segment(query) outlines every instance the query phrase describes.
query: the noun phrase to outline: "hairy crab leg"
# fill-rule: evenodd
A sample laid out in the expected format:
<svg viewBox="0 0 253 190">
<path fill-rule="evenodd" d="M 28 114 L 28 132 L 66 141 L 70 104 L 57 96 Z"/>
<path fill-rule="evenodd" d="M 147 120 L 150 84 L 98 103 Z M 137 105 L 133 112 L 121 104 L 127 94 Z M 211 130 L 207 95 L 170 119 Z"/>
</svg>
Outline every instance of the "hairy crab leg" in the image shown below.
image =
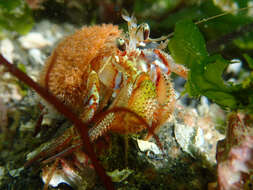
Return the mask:
<svg viewBox="0 0 253 190">
<path fill-rule="evenodd" d="M 153 132 L 148 134 L 145 139 L 150 139 L 148 138 L 160 128 L 171 116 L 173 112 L 175 106 L 175 102 L 176 102 L 174 89 L 172 84 L 168 75 L 164 74 L 163 72 L 159 72 L 158 75 L 158 80 L 156 85 L 157 95 L 159 97 L 157 97 L 159 105 L 157 109 L 155 110 L 154 115 L 154 122 L 153 122 L 150 130 Z"/>
<path fill-rule="evenodd" d="M 186 80 L 187 80 L 188 76 L 188 69 L 182 65 L 174 63 L 174 62 L 171 57 L 167 54 L 157 49 L 154 50 L 154 51 L 163 62 L 170 70 L 172 72 L 173 72 L 182 77 Z"/>
<path fill-rule="evenodd" d="M 160 149 L 163 151 L 162 145 L 158 137 L 151 129 L 149 125 L 144 118 L 138 115 L 138 114 L 131 110 L 127 108 L 123 107 L 115 107 L 103 112 L 98 113 L 91 121 L 92 123 L 96 123 L 96 125 L 89 130 L 89 133 L 90 139 L 92 142 L 99 138 L 101 136 L 108 132 L 107 131 L 111 130 L 115 132 L 117 132 L 117 129 L 113 130 L 112 129 L 112 122 L 113 122 L 116 115 L 119 114 L 128 114 L 130 115 L 137 120 L 139 124 L 143 125 L 146 130 L 154 137 Z M 108 115 L 109 115 L 107 118 L 105 117 Z"/>
</svg>

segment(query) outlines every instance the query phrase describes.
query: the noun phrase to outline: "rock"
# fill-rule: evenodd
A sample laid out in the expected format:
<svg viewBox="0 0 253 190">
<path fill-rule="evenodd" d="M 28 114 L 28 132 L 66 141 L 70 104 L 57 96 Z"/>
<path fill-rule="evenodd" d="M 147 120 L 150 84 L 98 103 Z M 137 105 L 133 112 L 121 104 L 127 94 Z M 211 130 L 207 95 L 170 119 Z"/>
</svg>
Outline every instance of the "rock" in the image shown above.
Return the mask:
<svg viewBox="0 0 253 190">
<path fill-rule="evenodd" d="M 14 46 L 10 39 L 6 38 L 7 39 L 3 39 L 0 43 L 0 51 L 3 55 L 9 62 L 13 62 L 15 56 L 14 53 Z"/>
<path fill-rule="evenodd" d="M 22 47 L 26 49 L 37 48 L 42 48 L 46 46 L 51 46 L 52 44 L 53 43 L 46 39 L 45 39 L 43 35 L 41 33 L 35 32 L 31 32 L 27 34 L 28 35 L 23 36 L 18 39 L 21 44 Z"/>
</svg>

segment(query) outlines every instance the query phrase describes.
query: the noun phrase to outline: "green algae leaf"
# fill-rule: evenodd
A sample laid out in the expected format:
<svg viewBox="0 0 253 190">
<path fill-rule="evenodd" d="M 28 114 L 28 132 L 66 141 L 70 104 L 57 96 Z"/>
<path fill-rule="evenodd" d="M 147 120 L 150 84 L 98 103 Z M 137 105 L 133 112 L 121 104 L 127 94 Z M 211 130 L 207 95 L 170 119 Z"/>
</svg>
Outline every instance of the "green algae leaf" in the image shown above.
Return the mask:
<svg viewBox="0 0 253 190">
<path fill-rule="evenodd" d="M 206 48 L 205 42 L 203 37 L 196 26 L 189 20 L 182 20 L 176 24 L 176 27 L 174 35 L 169 44 L 169 48 L 173 57 L 177 63 L 187 65 L 185 66 L 189 67 L 191 63 L 200 61 L 206 58 L 208 55 Z"/>
<path fill-rule="evenodd" d="M 191 88 L 189 90 L 189 94 L 193 96 L 203 95 L 214 101 L 218 104 L 222 106 L 229 107 L 233 109 L 235 109 L 237 105 L 237 103 L 235 97 L 231 94 L 233 90 L 231 85 L 224 82 L 223 78 L 222 80 L 222 76 L 224 69 L 228 66 L 228 62 L 218 55 L 214 55 L 216 56 L 210 56 L 206 57 L 206 59 L 200 62 L 194 62 L 191 64 L 188 83 Z"/>
<path fill-rule="evenodd" d="M 15 31 L 19 33 L 20 34 L 25 34 L 30 31 L 34 23 L 31 10 L 30 10 L 25 2 L 26 1 L 18 0 L 0 0 L 0 33 L 5 30 L 10 31 Z"/>
<path fill-rule="evenodd" d="M 171 52 L 172 56 L 176 62 L 186 65 L 190 70 L 188 75 L 188 79 L 186 85 L 186 90 L 190 96 L 194 96 L 195 97 L 203 95 L 207 97 L 218 104 L 223 107 L 228 107 L 234 110 L 237 109 L 243 109 L 248 110 L 253 113 L 253 73 L 251 73 L 249 77 L 245 78 L 241 84 L 237 84 L 229 83 L 223 80 L 222 76 L 225 68 L 228 66 L 229 62 L 220 55 L 208 55 L 206 48 L 204 39 L 202 35 L 194 23 L 189 20 L 184 20 L 176 24 L 175 35 L 169 44 L 169 48 Z M 245 59 L 247 60 L 250 67 L 252 67 L 252 58 L 244 54 Z"/>
<path fill-rule="evenodd" d="M 187 92 L 192 96 L 198 96 L 202 95 L 206 96 L 218 104 L 225 107 L 229 107 L 233 109 L 236 109 L 238 103 L 236 99 L 232 93 L 234 88 L 229 84 L 225 83 L 222 77 L 223 72 L 229 63 L 219 55 L 209 56 L 206 48 L 205 41 L 202 35 L 195 24 L 189 20 L 184 20 L 176 24 L 175 35 L 169 44 L 169 48 L 171 52 L 172 56 L 177 63 L 183 64 L 190 68 L 188 79 L 186 86 Z"/>
</svg>

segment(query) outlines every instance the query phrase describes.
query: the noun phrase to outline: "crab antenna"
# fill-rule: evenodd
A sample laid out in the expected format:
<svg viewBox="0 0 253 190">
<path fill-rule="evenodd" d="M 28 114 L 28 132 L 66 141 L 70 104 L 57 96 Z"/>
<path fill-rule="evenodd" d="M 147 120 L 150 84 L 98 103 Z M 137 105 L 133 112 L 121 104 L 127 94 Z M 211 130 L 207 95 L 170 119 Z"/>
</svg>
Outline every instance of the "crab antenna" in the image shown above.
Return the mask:
<svg viewBox="0 0 253 190">
<path fill-rule="evenodd" d="M 227 15 L 233 13 L 237 11 L 240 12 L 248 9 L 253 8 L 253 6 L 248 6 L 250 7 L 244 7 L 237 10 L 228 11 L 217 15 L 211 16 L 212 17 L 202 19 L 194 23 L 196 24 L 197 24 L 197 25 L 211 20 Z"/>
</svg>

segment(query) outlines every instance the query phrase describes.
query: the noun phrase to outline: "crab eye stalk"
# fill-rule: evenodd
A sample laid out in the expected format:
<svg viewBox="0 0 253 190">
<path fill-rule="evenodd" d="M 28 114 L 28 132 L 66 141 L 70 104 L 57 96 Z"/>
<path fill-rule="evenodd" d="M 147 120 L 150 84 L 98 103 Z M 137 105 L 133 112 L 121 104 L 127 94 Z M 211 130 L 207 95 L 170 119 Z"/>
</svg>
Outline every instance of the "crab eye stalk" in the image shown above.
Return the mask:
<svg viewBox="0 0 253 190">
<path fill-rule="evenodd" d="M 149 25 L 146 23 L 142 23 L 142 24 L 138 26 L 136 33 L 136 36 L 140 43 L 141 42 L 145 41 L 149 38 L 150 30 Z"/>
<path fill-rule="evenodd" d="M 125 51 L 126 49 L 126 43 L 124 39 L 120 38 L 119 37 L 116 41 L 116 44 L 119 50 L 121 51 Z"/>
<path fill-rule="evenodd" d="M 148 24 L 146 23 L 144 23 L 143 26 L 143 37 L 144 41 L 148 39 L 150 34 L 150 28 Z"/>
</svg>

